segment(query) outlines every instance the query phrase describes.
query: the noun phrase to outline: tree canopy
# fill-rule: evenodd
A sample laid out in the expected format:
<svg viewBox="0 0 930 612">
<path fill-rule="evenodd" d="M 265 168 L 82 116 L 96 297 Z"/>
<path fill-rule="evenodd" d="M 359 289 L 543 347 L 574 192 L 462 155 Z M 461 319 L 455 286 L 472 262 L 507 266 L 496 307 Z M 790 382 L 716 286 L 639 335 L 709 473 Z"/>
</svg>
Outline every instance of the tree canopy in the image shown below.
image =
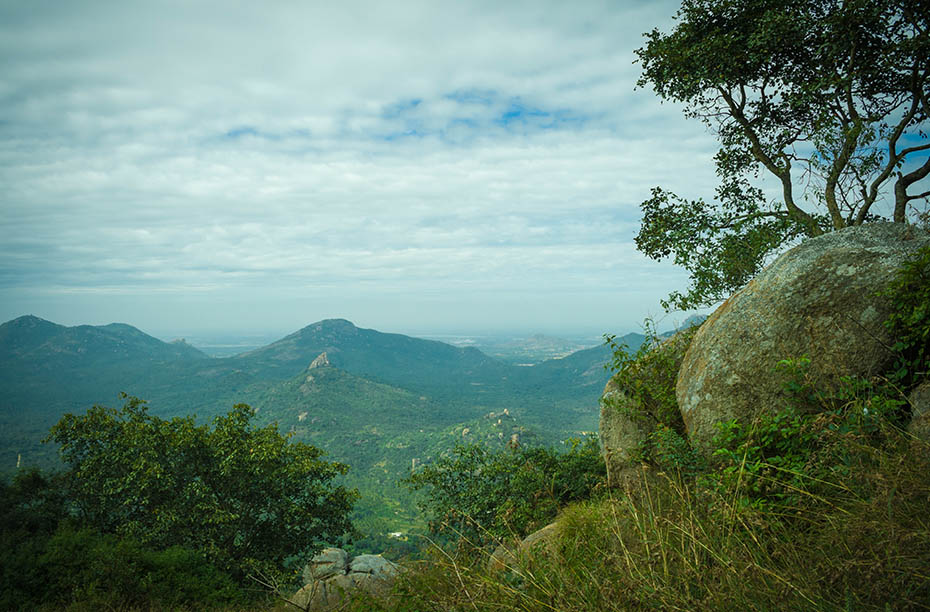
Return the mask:
<svg viewBox="0 0 930 612">
<path fill-rule="evenodd" d="M 930 173 L 929 145 L 925 131 L 930 113 L 930 2 L 926 0 L 685 0 L 677 14 L 678 24 L 671 32 L 650 31 L 645 45 L 636 51 L 643 70 L 637 86 L 651 85 L 661 98 L 683 104 L 686 117 L 699 119 L 718 136 L 720 148 L 715 157 L 719 185 L 713 203 L 687 199 L 657 187 L 642 205 L 644 216 L 635 244 L 649 257 L 660 259 L 671 256 L 691 273 L 691 286 L 685 294 L 674 292 L 664 306 L 685 308 L 711 304 L 741 286 L 757 272 L 772 253 L 793 240 L 884 218 L 903 223 L 914 216 L 916 201 L 927 201 L 930 192 L 919 185 Z M 764 174 L 775 180 L 779 197 L 768 197 L 759 180 Z M 891 187 L 890 204 L 884 202 Z"/>
<path fill-rule="evenodd" d="M 322 451 L 313 446 L 291 442 L 272 425 L 257 429 L 250 424 L 254 411 L 244 403 L 236 406 L 226 415 L 215 418 L 212 425 L 196 425 L 192 417 L 163 420 L 149 414 L 144 401 L 129 396 L 120 410 L 95 406 L 82 415 L 67 414 L 52 428 L 49 438 L 60 445 L 62 457 L 69 469 L 65 475 L 69 497 L 75 502 L 81 523 L 98 531 L 128 537 L 156 550 L 178 545 L 205 552 L 211 561 L 239 576 L 258 563 L 262 571 L 280 570 L 288 557 L 306 557 L 324 541 L 333 541 L 351 528 L 348 518 L 356 493 L 334 483 L 334 479 L 348 468 L 321 459 Z"/>
</svg>

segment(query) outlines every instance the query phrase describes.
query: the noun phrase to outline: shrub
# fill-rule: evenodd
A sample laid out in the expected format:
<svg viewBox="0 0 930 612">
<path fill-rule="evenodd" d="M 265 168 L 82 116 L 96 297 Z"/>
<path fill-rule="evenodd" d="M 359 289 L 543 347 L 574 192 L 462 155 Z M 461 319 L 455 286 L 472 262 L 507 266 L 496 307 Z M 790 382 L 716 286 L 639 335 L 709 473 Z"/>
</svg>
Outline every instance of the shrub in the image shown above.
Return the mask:
<svg viewBox="0 0 930 612">
<path fill-rule="evenodd" d="M 892 312 L 884 324 L 895 340 L 893 348 L 897 356 L 897 361 L 892 375 L 894 379 L 905 387 L 909 387 L 927 377 L 930 370 L 930 247 L 925 247 L 912 259 L 904 264 L 886 289 L 879 294 L 888 299 Z"/>
<path fill-rule="evenodd" d="M 595 437 L 588 437 L 584 441 L 572 440 L 568 452 L 562 452 L 540 447 L 520 447 L 494 452 L 479 446 L 456 446 L 451 455 L 443 457 L 404 480 L 412 490 L 423 490 L 426 495 L 420 506 L 430 518 L 430 527 L 433 532 L 460 536 L 477 546 L 514 535 L 523 536 L 549 522 L 561 507 L 570 502 L 586 498 L 604 481 L 605 469 Z"/>
<path fill-rule="evenodd" d="M 75 528 L 64 523 L 50 540 L 39 562 L 48 580 L 41 591 L 43 603 L 68 606 L 87 610 L 136 608 L 143 609 L 204 609 L 227 608 L 232 604 L 245 602 L 246 598 L 231 577 L 206 561 L 202 553 L 177 546 L 158 551 L 148 549 L 131 539 L 96 533 L 91 530 Z"/>
<path fill-rule="evenodd" d="M 236 405 L 228 415 L 214 418 L 213 427 L 196 425 L 192 417 L 163 420 L 149 414 L 143 401 L 129 397 L 120 411 L 96 406 L 83 415 L 66 414 L 52 429 L 49 438 L 60 444 L 62 457 L 69 468 L 67 474 L 68 492 L 79 511 L 81 524 L 103 534 L 116 534 L 156 550 L 179 546 L 200 551 L 211 561 L 246 582 L 251 571 L 285 574 L 285 561 L 298 563 L 326 541 L 333 541 L 350 529 L 348 514 L 357 493 L 333 482 L 335 478 L 346 471 L 346 466 L 321 460 L 321 450 L 301 443 L 292 443 L 272 425 L 260 428 L 252 427 L 253 410 L 245 405 Z"/>
</svg>

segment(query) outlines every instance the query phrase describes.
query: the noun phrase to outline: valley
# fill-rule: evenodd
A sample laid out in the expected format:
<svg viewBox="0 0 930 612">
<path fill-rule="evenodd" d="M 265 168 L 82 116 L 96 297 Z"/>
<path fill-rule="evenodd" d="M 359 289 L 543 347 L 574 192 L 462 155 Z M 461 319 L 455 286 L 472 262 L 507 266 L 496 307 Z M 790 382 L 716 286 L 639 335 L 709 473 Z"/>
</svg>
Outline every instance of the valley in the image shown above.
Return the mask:
<svg viewBox="0 0 930 612">
<path fill-rule="evenodd" d="M 120 391 L 147 400 L 151 413 L 164 418 L 193 414 L 203 423 L 228 411 L 234 404 L 247 403 L 256 410 L 256 424 L 277 423 L 279 430 L 325 450 L 329 458 L 351 466 L 345 481 L 363 494 L 356 508 L 356 523 L 364 533 L 406 532 L 420 525 L 414 498 L 396 481 L 460 443 L 479 443 L 495 449 L 511 444 L 558 445 L 565 439 L 597 432 L 598 399 L 609 374 L 603 367 L 611 354 L 605 345 L 578 350 L 558 359 L 543 359 L 553 350 L 565 350 L 565 342 L 535 337 L 521 347 L 511 339 L 496 346 L 508 347 L 514 360 L 493 357 L 472 346 L 456 346 L 442 342 L 360 328 L 343 319 L 320 321 L 252 351 L 215 358 L 183 341 L 162 342 L 127 324 L 67 327 L 27 315 L 0 325 L 0 470 L 7 472 L 19 465 L 55 466 L 57 449 L 40 441 L 65 412 L 81 413 L 94 404 L 118 406 Z M 622 339 L 634 348 L 644 340 L 640 334 L 629 334 Z M 539 361 L 531 367 L 514 364 L 520 361 Z"/>
</svg>

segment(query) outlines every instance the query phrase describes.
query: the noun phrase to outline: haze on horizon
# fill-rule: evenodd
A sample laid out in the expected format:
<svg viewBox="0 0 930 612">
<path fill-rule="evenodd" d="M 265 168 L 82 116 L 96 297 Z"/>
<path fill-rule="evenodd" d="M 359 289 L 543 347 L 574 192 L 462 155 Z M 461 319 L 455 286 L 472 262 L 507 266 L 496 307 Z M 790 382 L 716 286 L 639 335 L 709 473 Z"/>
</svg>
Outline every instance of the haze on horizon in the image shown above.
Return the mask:
<svg viewBox="0 0 930 612">
<path fill-rule="evenodd" d="M 634 52 L 648 29 L 670 27 L 678 2 L 447 2 L 266 4 L 243 2 L 1 2 L 0 7 L 0 182 L 0 320 L 31 314 L 66 325 L 126 322 L 160 338 L 195 332 L 290 332 L 324 318 L 347 318 L 362 327 L 416 335 L 489 331 L 616 333 L 637 330 L 646 316 L 664 317 L 658 300 L 687 282 L 681 269 L 647 260 L 634 249 L 640 205 L 655 184 L 694 197 L 713 195 L 715 139 L 673 105 L 661 105 L 651 90 L 635 90 Z"/>
</svg>

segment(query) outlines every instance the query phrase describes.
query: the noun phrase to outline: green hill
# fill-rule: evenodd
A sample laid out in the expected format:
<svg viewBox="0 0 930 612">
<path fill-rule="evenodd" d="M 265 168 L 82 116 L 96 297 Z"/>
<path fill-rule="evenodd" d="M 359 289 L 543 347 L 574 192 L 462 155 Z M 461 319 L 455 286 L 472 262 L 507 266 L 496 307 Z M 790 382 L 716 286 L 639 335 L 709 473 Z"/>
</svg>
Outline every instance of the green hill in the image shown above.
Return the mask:
<svg viewBox="0 0 930 612">
<path fill-rule="evenodd" d="M 368 531 L 405 530 L 417 524 L 415 504 L 407 490 L 396 486 L 396 480 L 410 473 L 411 465 L 427 463 L 461 441 L 505 446 L 514 434 L 523 442 L 554 444 L 566 438 L 597 430 L 598 398 L 609 375 L 602 367 L 611 354 L 605 345 L 526 367 L 505 363 L 472 348 L 458 348 L 441 342 L 359 328 L 341 318 L 317 322 L 260 349 L 228 358 L 211 358 L 183 342 L 165 343 L 127 324 L 66 327 L 28 315 L 0 325 L 0 471 L 12 470 L 21 454 L 23 464 L 51 465 L 55 460 L 55 449 L 38 443 L 64 412 L 82 412 L 94 404 L 116 405 L 121 391 L 149 400 L 152 413 L 164 418 L 195 413 L 202 421 L 227 412 L 235 403 L 248 403 L 257 409 L 259 422 L 277 422 L 282 430 L 326 450 L 330 457 L 352 466 L 346 482 L 364 492 L 356 514 Z M 633 333 L 623 339 L 637 347 L 643 338 Z M 309 367 L 324 352 L 326 360 Z"/>
</svg>

